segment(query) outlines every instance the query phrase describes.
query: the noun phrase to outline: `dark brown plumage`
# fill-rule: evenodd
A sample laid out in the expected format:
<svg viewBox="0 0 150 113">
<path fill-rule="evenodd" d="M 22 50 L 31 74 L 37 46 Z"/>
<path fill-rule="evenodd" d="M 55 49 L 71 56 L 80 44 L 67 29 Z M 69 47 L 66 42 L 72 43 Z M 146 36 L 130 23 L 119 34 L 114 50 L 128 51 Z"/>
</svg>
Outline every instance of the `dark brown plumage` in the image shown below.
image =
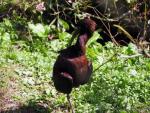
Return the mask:
<svg viewBox="0 0 150 113">
<path fill-rule="evenodd" d="M 60 51 L 60 54 L 57 59 L 54 65 L 53 72 L 53 79 L 55 88 L 59 91 L 63 93 L 68 94 L 71 92 L 73 87 L 77 87 L 86 83 L 87 83 L 92 73 L 93 68 L 92 67 L 92 63 L 88 61 L 88 60 L 85 54 L 86 52 L 86 44 L 89 39 L 96 28 L 96 23 L 92 20 L 88 18 L 84 18 L 80 25 L 80 33 L 76 43 L 73 45 L 65 49 Z"/>
</svg>

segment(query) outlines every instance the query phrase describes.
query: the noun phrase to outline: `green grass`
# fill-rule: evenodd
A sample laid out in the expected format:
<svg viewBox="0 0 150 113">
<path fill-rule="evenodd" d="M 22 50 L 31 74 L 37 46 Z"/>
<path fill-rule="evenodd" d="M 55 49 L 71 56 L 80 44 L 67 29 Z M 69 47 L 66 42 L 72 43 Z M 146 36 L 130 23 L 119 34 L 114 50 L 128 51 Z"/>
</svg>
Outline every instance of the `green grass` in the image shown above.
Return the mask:
<svg viewBox="0 0 150 113">
<path fill-rule="evenodd" d="M 60 49 L 65 48 L 70 39 L 71 35 L 62 29 L 54 31 L 57 26 L 51 25 L 37 24 L 41 27 L 40 31 L 35 29 L 37 25 L 32 23 L 26 24 L 27 32 L 28 36 L 18 35 L 18 32 L 14 26 L 15 23 L 7 19 L 0 23 L 0 66 L 0 76 L 1 78 L 0 83 L 1 89 L 13 88 L 9 87 L 9 83 L 15 83 L 16 88 L 15 93 L 10 93 L 13 95 L 10 97 L 15 102 L 21 103 L 20 107 L 25 106 L 30 106 L 34 109 L 39 113 L 43 113 L 43 109 L 37 107 L 38 104 L 48 110 L 44 112 L 57 112 L 61 111 L 64 112 L 68 109 L 68 105 L 67 100 L 65 95 L 60 93 L 55 90 L 51 77 L 52 77 L 52 73 L 53 65 Z M 142 112 L 146 113 L 150 112 L 150 75 L 149 77 L 150 69 L 150 59 L 143 56 L 141 56 L 130 58 L 131 57 L 125 58 L 128 56 L 138 54 L 138 50 L 134 44 L 129 44 L 129 46 L 123 47 L 117 47 L 111 43 L 106 44 L 106 46 L 102 46 L 95 40 L 101 37 L 96 31 L 92 38 L 88 43 L 87 55 L 89 59 L 93 62 L 94 70 L 92 77 L 89 82 L 89 83 L 73 90 L 71 95 L 73 104 L 77 113 L 137 113 Z M 58 39 L 48 41 L 47 36 L 50 33 L 54 34 Z M 0 91 L 4 93 L 5 96 L 5 91 Z"/>
</svg>

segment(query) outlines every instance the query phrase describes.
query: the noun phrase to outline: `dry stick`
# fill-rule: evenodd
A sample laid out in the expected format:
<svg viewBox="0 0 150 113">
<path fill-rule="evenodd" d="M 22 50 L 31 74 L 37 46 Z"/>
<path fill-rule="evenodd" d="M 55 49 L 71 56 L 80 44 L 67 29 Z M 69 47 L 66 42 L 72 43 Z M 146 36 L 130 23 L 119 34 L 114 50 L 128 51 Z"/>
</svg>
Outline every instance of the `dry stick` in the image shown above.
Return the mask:
<svg viewBox="0 0 150 113">
<path fill-rule="evenodd" d="M 97 67 L 93 72 L 94 73 L 101 67 L 111 61 L 114 56 L 118 55 L 118 53 L 116 53 L 112 56 L 106 61 Z M 130 56 L 120 55 L 120 58 L 132 58 L 142 56 L 142 54 L 138 54 Z"/>
<path fill-rule="evenodd" d="M 93 72 L 94 73 L 102 66 L 107 63 L 111 61 L 113 57 L 117 55 L 117 53 L 116 53 L 112 56 L 106 61 L 97 67 Z"/>
<path fill-rule="evenodd" d="M 116 24 L 112 25 L 117 28 L 123 32 L 127 37 L 128 38 L 135 44 L 137 44 L 133 37 L 121 26 Z"/>
<path fill-rule="evenodd" d="M 146 1 L 145 3 L 145 7 L 144 18 L 145 22 L 144 23 L 144 27 L 143 38 L 146 39 L 147 31 L 147 14 Z M 143 48 L 141 44 L 140 47 L 143 51 L 143 54 L 147 56 L 146 57 L 150 58 L 150 56 L 149 52 L 146 51 L 144 47 Z"/>
<path fill-rule="evenodd" d="M 145 1 L 145 6 L 143 7 L 145 7 L 144 11 L 145 9 L 144 14 L 144 18 L 145 22 L 144 23 L 144 30 L 143 34 L 144 40 L 146 38 L 147 30 L 146 31 L 147 27 L 147 12 L 146 3 Z"/>
<path fill-rule="evenodd" d="M 78 36 L 79 30 L 75 30 L 77 31 L 74 31 L 70 41 L 68 45 L 69 48 L 72 44 L 75 38 Z"/>
<path fill-rule="evenodd" d="M 121 16 L 114 18 L 108 18 L 100 12 L 95 8 L 90 6 L 87 7 L 92 8 L 95 12 L 97 15 L 97 12 L 101 15 L 99 16 L 100 15 L 96 16 L 86 12 L 86 14 L 94 18 L 105 21 L 112 22 L 117 22 L 124 18 L 124 17 L 129 15 L 133 13 L 131 12 L 133 11 L 129 10 L 121 15 Z M 101 16 L 101 17 L 100 18 L 100 16 Z"/>
<path fill-rule="evenodd" d="M 108 25 L 105 24 L 101 18 L 100 19 L 100 20 L 106 29 L 108 33 L 108 37 L 109 35 L 111 39 L 116 45 L 119 45 L 115 39 L 114 38 L 114 37 L 111 32 L 110 28 L 110 24 L 108 22 Z M 97 9 L 93 8 L 96 14 L 99 16 L 99 13 L 101 16 L 101 14 Z"/>
<path fill-rule="evenodd" d="M 138 54 L 127 56 L 129 55 L 122 55 L 122 54 L 118 57 L 121 58 L 125 58 L 130 59 L 128 58 L 133 58 L 137 57 L 142 56 L 142 54 Z"/>
<path fill-rule="evenodd" d="M 75 112 L 73 108 L 72 104 L 70 100 L 70 96 L 71 95 L 67 94 L 67 99 L 69 104 L 70 110 L 71 108 L 72 113 L 76 113 Z"/>
</svg>

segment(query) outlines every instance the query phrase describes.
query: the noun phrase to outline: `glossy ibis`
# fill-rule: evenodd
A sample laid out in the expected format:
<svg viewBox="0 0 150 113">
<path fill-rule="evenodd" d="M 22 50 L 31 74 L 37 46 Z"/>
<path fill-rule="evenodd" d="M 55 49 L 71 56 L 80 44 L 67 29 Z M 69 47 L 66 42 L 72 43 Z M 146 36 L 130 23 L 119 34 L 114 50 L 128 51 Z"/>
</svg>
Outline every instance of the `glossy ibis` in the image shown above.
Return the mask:
<svg viewBox="0 0 150 113">
<path fill-rule="evenodd" d="M 71 92 L 73 87 L 79 87 L 79 86 L 84 84 L 87 83 L 92 73 L 93 68 L 92 67 L 92 63 L 89 61 L 88 60 L 85 53 L 86 53 L 86 44 L 89 39 L 92 35 L 96 28 L 96 23 L 91 19 L 86 17 L 86 18 L 83 19 L 79 25 L 80 25 L 79 31 L 79 35 L 75 44 L 65 49 L 61 50 L 59 55 L 54 65 L 53 72 L 53 78 L 55 89 L 63 93 L 67 94 L 67 98 L 69 102 L 70 106 L 71 106 L 70 100 L 69 99 L 69 95 Z"/>
</svg>

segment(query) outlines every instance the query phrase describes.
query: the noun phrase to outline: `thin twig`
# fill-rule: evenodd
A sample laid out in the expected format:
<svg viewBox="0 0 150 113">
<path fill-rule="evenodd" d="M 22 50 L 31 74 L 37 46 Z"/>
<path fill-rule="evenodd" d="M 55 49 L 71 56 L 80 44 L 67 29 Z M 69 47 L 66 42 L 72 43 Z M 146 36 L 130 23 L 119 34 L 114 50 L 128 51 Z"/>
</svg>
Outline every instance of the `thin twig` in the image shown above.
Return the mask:
<svg viewBox="0 0 150 113">
<path fill-rule="evenodd" d="M 116 53 L 112 56 L 106 61 L 97 67 L 93 72 L 94 73 L 101 67 L 111 61 L 113 57 L 117 55 L 117 53 Z"/>
<path fill-rule="evenodd" d="M 133 58 L 137 57 L 142 56 L 142 54 L 138 54 L 127 56 L 129 55 L 122 55 L 122 54 L 118 57 L 121 58 Z"/>
<path fill-rule="evenodd" d="M 72 33 L 72 36 L 70 41 L 69 42 L 68 46 L 66 47 L 70 47 L 72 44 L 75 38 L 78 37 L 79 30 L 78 29 Z"/>
<path fill-rule="evenodd" d="M 145 19 L 144 23 L 144 27 L 143 38 L 146 39 L 147 29 L 147 13 L 146 2 L 144 0 L 144 9 L 145 7 L 144 16 L 144 21 Z"/>
<path fill-rule="evenodd" d="M 110 24 L 108 22 L 108 25 L 105 24 L 101 17 L 99 18 L 102 23 L 106 29 L 108 33 L 109 34 L 107 34 L 116 45 L 119 45 L 115 39 L 111 32 Z M 98 17 L 100 13 L 101 16 L 101 14 L 97 9 L 93 8 L 95 13 L 96 13 L 96 14 Z"/>
<path fill-rule="evenodd" d="M 133 13 L 131 12 L 133 11 L 129 10 L 118 17 L 113 18 L 109 18 L 104 15 L 97 10 L 96 8 L 89 6 L 87 7 L 91 8 L 92 8 L 92 9 L 100 14 L 100 16 L 93 15 L 86 12 L 86 14 L 94 18 L 99 19 L 104 21 L 113 22 L 118 22 L 123 19 L 125 19 L 123 18 L 129 15 Z"/>
</svg>

